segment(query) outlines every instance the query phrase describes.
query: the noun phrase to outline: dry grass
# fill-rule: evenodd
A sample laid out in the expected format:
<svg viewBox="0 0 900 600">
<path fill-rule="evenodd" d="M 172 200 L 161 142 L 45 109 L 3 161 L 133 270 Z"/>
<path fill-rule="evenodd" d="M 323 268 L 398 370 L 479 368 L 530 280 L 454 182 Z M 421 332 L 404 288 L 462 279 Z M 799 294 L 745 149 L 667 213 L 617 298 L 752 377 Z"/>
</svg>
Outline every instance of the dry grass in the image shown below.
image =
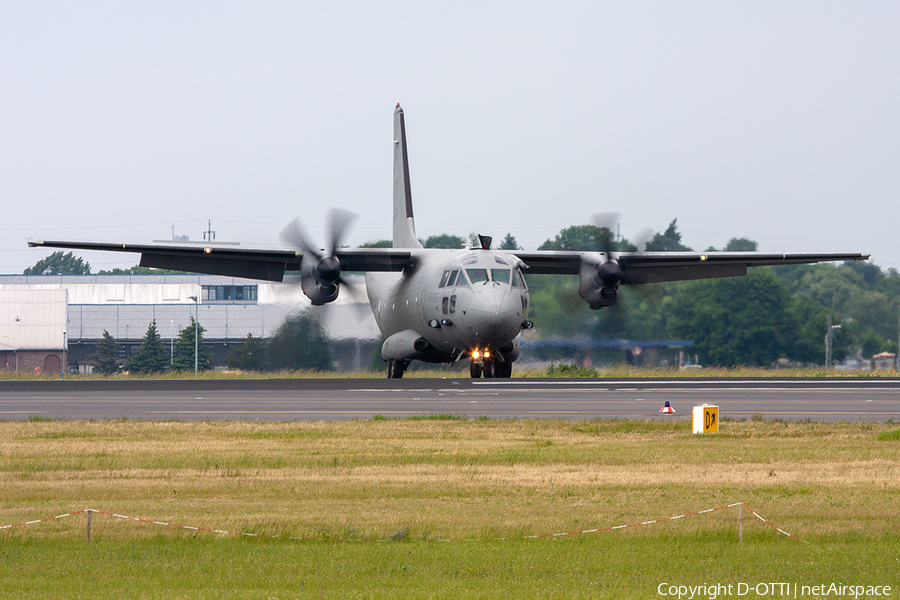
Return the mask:
<svg viewBox="0 0 900 600">
<path fill-rule="evenodd" d="M 155 422 L 20 422 L 0 424 L 0 525 L 88 508 L 204 527 L 320 538 L 374 537 L 384 539 L 405 528 L 413 538 L 455 538 L 542 534 L 621 524 L 742 501 L 805 537 L 861 530 L 876 536 L 893 532 L 900 513 L 900 454 L 897 441 L 877 439 L 898 428 L 891 424 L 852 424 L 727 422 L 718 436 L 692 436 L 687 423 L 402 420 L 335 423 Z M 159 535 L 159 530 L 122 521 L 98 520 L 94 534 L 111 538 Z M 67 533 L 73 526 L 62 521 L 4 535 L 40 536 Z M 733 515 L 707 519 L 702 527 L 733 527 Z M 698 527 L 692 522 L 665 527 Z"/>
<path fill-rule="evenodd" d="M 639 367 L 623 364 L 618 364 L 597 368 L 584 368 L 561 364 L 551 368 L 514 368 L 513 376 L 517 378 L 543 378 L 550 377 L 573 378 L 583 377 L 612 378 L 689 378 L 706 377 L 773 378 L 845 377 L 880 378 L 897 376 L 896 371 L 846 371 L 826 370 L 818 367 L 806 368 L 774 369 L 757 367 L 708 367 L 680 370 L 675 368 Z M 196 375 L 191 371 L 175 371 L 149 375 L 135 375 L 124 373 L 112 376 L 73 374 L 67 375 L 67 379 L 84 380 L 227 379 L 384 379 L 383 370 L 340 372 L 307 369 L 263 372 L 232 370 L 202 372 Z M 427 368 L 416 368 L 406 371 L 403 377 L 411 379 L 452 378 L 470 378 L 467 364 L 460 363 L 455 365 L 431 365 Z M 43 373 L 37 376 L 29 372 L 16 372 L 0 368 L 0 380 L 59 380 L 59 374 Z"/>
</svg>

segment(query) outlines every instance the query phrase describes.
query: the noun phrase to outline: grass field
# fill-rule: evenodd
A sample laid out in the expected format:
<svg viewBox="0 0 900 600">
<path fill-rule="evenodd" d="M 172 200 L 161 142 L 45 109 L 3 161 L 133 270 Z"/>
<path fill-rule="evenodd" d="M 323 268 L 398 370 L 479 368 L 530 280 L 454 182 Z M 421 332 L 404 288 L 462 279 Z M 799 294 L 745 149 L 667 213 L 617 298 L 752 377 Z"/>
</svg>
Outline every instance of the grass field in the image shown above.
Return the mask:
<svg viewBox="0 0 900 600">
<path fill-rule="evenodd" d="M 91 508 L 168 523 L 280 537 L 264 538 L 208 533 L 94 515 L 88 543 L 85 514 L 0 531 L 0 598 L 342 598 L 361 597 L 654 598 L 660 586 L 732 585 L 766 583 L 892 586 L 891 597 L 900 598 L 900 428 L 897 424 L 841 423 L 724 422 L 719 435 L 693 436 L 688 422 L 481 420 L 435 417 L 330 423 L 162 422 L 0 422 L 0 526 Z M 737 508 L 639 527 L 561 537 L 524 538 L 629 524 L 721 506 L 741 501 L 805 543 L 788 538 L 744 511 L 743 542 L 738 541 Z"/>
</svg>

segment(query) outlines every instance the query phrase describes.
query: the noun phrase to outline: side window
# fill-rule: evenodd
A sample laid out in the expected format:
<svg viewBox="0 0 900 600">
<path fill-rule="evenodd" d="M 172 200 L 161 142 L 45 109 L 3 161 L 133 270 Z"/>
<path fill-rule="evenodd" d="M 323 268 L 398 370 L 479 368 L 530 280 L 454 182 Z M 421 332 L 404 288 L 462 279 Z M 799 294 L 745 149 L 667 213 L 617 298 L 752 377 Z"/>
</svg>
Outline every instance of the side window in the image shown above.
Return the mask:
<svg viewBox="0 0 900 600">
<path fill-rule="evenodd" d="M 520 271 L 517 269 L 512 272 L 512 286 L 516 288 L 525 288 L 524 278 Z"/>
<path fill-rule="evenodd" d="M 448 297 L 443 297 L 442 300 L 442 313 L 446 315 L 447 313 L 448 315 L 448 301 L 449 301 Z"/>
<path fill-rule="evenodd" d="M 457 276 L 459 272 L 458 270 L 452 270 L 449 275 L 448 282 L 447 280 L 447 285 L 448 287 L 452 287 L 456 285 Z"/>
<path fill-rule="evenodd" d="M 527 290 L 528 289 L 526 281 L 523 273 L 518 269 L 514 270 L 514 276 L 518 281 L 518 287 L 520 287 Z"/>
<path fill-rule="evenodd" d="M 449 309 L 449 313 L 451 314 L 455 314 L 457 297 L 456 295 L 452 295 L 451 297 L 450 295 Z"/>
<path fill-rule="evenodd" d="M 439 286 L 440 288 L 446 287 L 448 280 L 448 278 L 451 272 L 447 270 L 443 272 L 441 280 Z"/>
</svg>

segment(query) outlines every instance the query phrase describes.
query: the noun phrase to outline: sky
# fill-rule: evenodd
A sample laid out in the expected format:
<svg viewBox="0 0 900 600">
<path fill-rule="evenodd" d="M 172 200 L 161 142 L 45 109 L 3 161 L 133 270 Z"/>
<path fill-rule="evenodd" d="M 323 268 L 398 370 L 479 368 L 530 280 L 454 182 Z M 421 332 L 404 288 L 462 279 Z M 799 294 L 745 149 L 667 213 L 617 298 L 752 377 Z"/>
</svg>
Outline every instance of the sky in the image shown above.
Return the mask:
<svg viewBox="0 0 900 600">
<path fill-rule="evenodd" d="M 343 207 L 360 215 L 344 242 L 353 245 L 391 237 L 392 112 L 399 101 L 406 116 L 412 189 L 418 235 L 483 233 L 501 239 L 510 232 L 525 249 L 533 249 L 565 227 L 589 223 L 594 212 L 617 212 L 625 238 L 647 228 L 662 231 L 675 218 L 684 243 L 696 250 L 723 246 L 733 237 L 750 237 L 763 252 L 866 252 L 882 268 L 900 268 L 897 203 L 900 171 L 900 2 L 719 2 L 380 2 L 224 1 L 0 2 L 0 273 L 20 273 L 52 251 L 26 247 L 26 238 L 144 243 L 184 235 L 199 241 L 210 222 L 218 240 L 254 246 L 282 246 L 278 233 L 296 215 L 323 246 L 328 207 Z M 86 252 L 95 271 L 135 265 L 137 255 Z"/>
</svg>

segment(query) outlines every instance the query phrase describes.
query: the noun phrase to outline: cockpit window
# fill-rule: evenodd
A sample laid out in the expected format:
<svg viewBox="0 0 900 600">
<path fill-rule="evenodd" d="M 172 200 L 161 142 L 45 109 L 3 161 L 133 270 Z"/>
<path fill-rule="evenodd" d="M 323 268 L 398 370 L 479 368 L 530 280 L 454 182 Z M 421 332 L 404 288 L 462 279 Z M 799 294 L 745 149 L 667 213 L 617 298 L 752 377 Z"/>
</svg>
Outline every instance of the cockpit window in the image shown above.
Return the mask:
<svg viewBox="0 0 900 600">
<path fill-rule="evenodd" d="M 510 284 L 510 270 L 506 269 L 491 269 L 492 277 L 495 282 Z"/>
<path fill-rule="evenodd" d="M 456 258 L 462 265 L 468 265 L 477 263 L 478 259 L 477 255 L 473 252 L 467 252 Z"/>
<path fill-rule="evenodd" d="M 509 261 L 506 258 L 499 255 L 494 255 L 495 260 L 498 264 L 509 265 L 510 265 Z"/>
<path fill-rule="evenodd" d="M 480 268 L 473 268 L 471 269 L 466 269 L 468 274 L 469 278 L 473 284 L 480 282 L 488 281 L 488 270 Z"/>
<path fill-rule="evenodd" d="M 469 286 L 464 271 L 457 269 L 455 270 L 447 270 L 443 272 L 439 286 L 440 288 L 447 287 Z"/>
</svg>

